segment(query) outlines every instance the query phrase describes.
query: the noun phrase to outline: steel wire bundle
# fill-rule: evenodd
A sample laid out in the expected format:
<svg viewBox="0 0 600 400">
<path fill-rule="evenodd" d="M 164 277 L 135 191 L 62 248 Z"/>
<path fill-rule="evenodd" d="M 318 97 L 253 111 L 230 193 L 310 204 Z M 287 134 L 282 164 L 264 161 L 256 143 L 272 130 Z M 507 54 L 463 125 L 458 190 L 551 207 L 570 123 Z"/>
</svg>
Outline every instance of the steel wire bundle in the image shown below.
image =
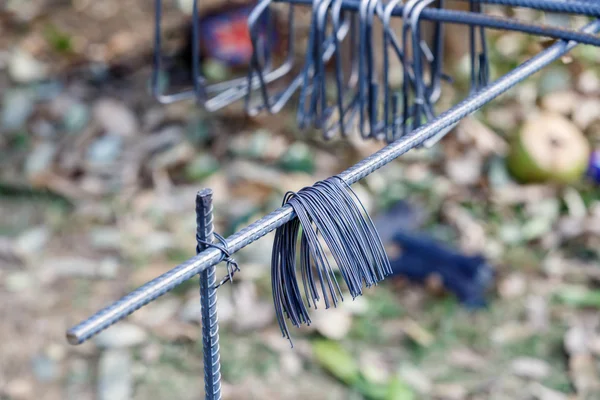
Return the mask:
<svg viewBox="0 0 600 400">
<path fill-rule="evenodd" d="M 193 1 L 190 90 L 164 95 L 159 84 L 162 57 L 161 36 L 161 0 L 156 0 L 155 72 L 153 78 L 153 94 L 162 102 L 170 102 L 185 98 L 193 98 L 208 111 L 215 111 L 243 98 L 247 114 L 254 115 L 262 111 L 274 114 L 280 112 L 291 99 L 297 98 L 297 121 L 300 128 L 312 127 L 322 129 L 327 140 L 339 131 L 343 137 L 356 127 L 363 138 L 385 139 L 389 143 L 435 118 L 435 103 L 441 98 L 442 82 L 451 82 L 452 78 L 444 72 L 444 28 L 449 24 L 469 26 L 467 41 L 469 45 L 471 91 L 484 90 L 489 80 L 489 63 L 485 29 L 505 30 L 599 46 L 600 37 L 590 33 L 486 14 L 483 5 L 488 4 L 528 8 L 538 11 L 600 17 L 600 4 L 589 0 L 454 0 L 469 3 L 469 11 L 459 11 L 446 8 L 448 0 L 393 0 L 386 2 L 379 0 L 260 0 L 248 17 L 248 29 L 254 51 L 248 65 L 247 78 L 240 77 L 209 85 L 201 72 L 201 61 L 199 52 L 202 21 L 198 14 L 198 0 Z M 299 64 L 295 54 L 296 6 L 312 6 L 311 21 L 303 64 Z M 288 34 L 283 62 L 277 68 L 273 65 L 279 45 L 273 38 L 282 27 L 273 8 L 274 3 L 288 3 L 288 13 L 285 19 L 285 30 Z M 399 63 L 403 77 L 400 89 L 390 81 L 390 71 Z M 426 21 L 433 23 L 433 33 L 429 39 L 424 36 L 422 25 Z M 374 36 L 383 36 L 383 48 L 374 49 Z M 401 30 L 391 26 L 392 17 L 402 19 Z M 382 68 L 376 66 L 375 53 L 383 53 Z M 328 85 L 334 88 L 333 99 L 328 98 Z M 344 54 L 344 46 L 350 46 L 350 55 Z M 351 65 L 350 71 L 344 72 L 344 63 Z M 378 31 L 375 27 L 375 22 L 382 26 Z"/>
<path fill-rule="evenodd" d="M 387 257 L 376 241 L 378 236 L 347 188 L 413 148 L 435 142 L 462 119 L 559 58 L 579 44 L 600 46 L 600 3 L 594 0 L 462 0 L 469 3 L 469 11 L 447 10 L 445 0 L 389 0 L 261 0 L 250 15 L 248 22 L 253 49 L 246 76 L 210 85 L 200 71 L 200 57 L 197 51 L 192 51 L 191 88 L 182 91 L 164 92 L 159 80 L 164 61 L 161 48 L 161 0 L 156 0 L 156 49 L 152 82 L 153 94 L 163 103 L 195 98 L 199 105 L 212 112 L 243 98 L 248 114 L 263 112 L 278 113 L 295 96 L 298 101 L 297 120 L 300 127 L 315 127 L 323 130 L 324 138 L 331 138 L 338 130 L 344 137 L 356 130 L 364 139 L 385 139 L 390 144 L 337 176 L 285 197 L 283 206 L 217 244 L 213 244 L 212 209 L 209 192 L 200 192 L 197 203 L 198 221 L 198 254 L 166 273 L 147 283 L 69 330 L 66 337 L 71 344 L 81 343 L 200 273 L 204 351 L 206 399 L 220 399 L 220 374 L 216 296 L 215 265 L 222 261 L 238 269 L 231 255 L 272 231 L 277 230 L 272 263 L 273 291 L 278 319 L 283 335 L 290 338 L 284 320 L 286 316 L 296 325 L 310 322 L 296 276 L 296 239 L 302 226 L 300 245 L 300 273 L 308 306 L 319 298 L 312 266 L 321 266 L 319 280 L 323 297 L 327 283 L 333 303 L 341 293 L 335 282 L 322 274 L 330 274 L 317 233 L 324 239 L 352 296 L 362 294 L 362 284 L 372 285 L 383 279 L 389 269 Z M 434 105 L 441 97 L 441 82 L 452 80 L 444 71 L 442 41 L 445 24 L 468 25 L 471 93 L 466 99 L 437 116 Z M 555 43 L 494 82 L 489 82 L 488 51 L 484 29 L 508 30 L 556 39 Z M 486 4 L 528 8 L 532 10 L 590 17 L 591 22 L 579 31 L 484 14 Z M 272 3 L 286 3 L 289 10 L 286 21 L 289 32 L 286 54 L 280 66 L 274 67 L 272 32 L 277 29 L 271 8 Z M 310 33 L 303 64 L 297 68 L 294 52 L 294 9 L 299 6 L 312 6 Z M 393 56 L 401 63 L 403 79 L 400 89 L 390 84 L 390 72 Z M 192 49 L 198 49 L 201 20 L 194 0 Z M 345 40 L 351 46 L 350 72 L 343 73 L 342 44 Z M 373 49 L 374 20 L 382 24 L 383 48 Z M 434 35 L 429 41 L 423 38 L 421 28 L 423 20 L 434 23 Z M 400 35 L 390 25 L 391 17 L 403 19 Z M 383 51 L 383 67 L 377 70 L 374 56 Z M 335 92 L 332 101 L 327 94 L 327 81 L 333 81 Z M 326 210 L 336 204 L 337 214 Z M 374 247 L 364 245 L 375 239 Z"/>
<path fill-rule="evenodd" d="M 338 177 L 333 177 L 302 189 L 298 193 L 289 192 L 285 195 L 283 204 L 290 204 L 298 218 L 294 219 L 277 229 L 273 245 L 271 269 L 273 294 L 277 319 L 283 335 L 291 341 L 285 318 L 286 316 L 296 328 L 303 324 L 310 325 L 311 320 L 306 306 L 316 308 L 322 296 L 325 308 L 336 307 L 339 301 L 343 301 L 343 294 L 320 239 L 328 247 L 352 298 L 362 295 L 363 284 L 368 288 L 376 284 L 392 273 L 390 263 L 380 238 L 372 221 L 356 195 L 346 183 Z M 301 232 L 299 265 L 296 261 L 296 251 L 300 228 Z M 303 292 L 298 283 L 298 275 L 301 275 Z"/>
</svg>

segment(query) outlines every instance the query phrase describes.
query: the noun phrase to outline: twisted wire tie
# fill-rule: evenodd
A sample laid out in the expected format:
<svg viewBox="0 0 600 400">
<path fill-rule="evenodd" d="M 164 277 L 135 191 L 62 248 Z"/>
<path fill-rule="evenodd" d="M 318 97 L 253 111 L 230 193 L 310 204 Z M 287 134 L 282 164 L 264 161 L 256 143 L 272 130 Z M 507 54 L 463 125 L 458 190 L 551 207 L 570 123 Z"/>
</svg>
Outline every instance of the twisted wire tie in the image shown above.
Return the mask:
<svg viewBox="0 0 600 400">
<path fill-rule="evenodd" d="M 227 274 L 219 283 L 214 286 L 214 290 L 218 288 L 229 281 L 233 282 L 233 277 L 235 273 L 240 271 L 238 263 L 232 258 L 231 253 L 228 248 L 226 240 L 220 235 L 216 233 L 213 233 L 214 237 L 222 244 L 217 243 L 213 243 L 205 241 L 196 236 L 197 241 L 201 244 L 207 247 L 215 248 L 221 251 L 222 256 L 219 262 L 225 261 L 227 269 Z"/>
</svg>

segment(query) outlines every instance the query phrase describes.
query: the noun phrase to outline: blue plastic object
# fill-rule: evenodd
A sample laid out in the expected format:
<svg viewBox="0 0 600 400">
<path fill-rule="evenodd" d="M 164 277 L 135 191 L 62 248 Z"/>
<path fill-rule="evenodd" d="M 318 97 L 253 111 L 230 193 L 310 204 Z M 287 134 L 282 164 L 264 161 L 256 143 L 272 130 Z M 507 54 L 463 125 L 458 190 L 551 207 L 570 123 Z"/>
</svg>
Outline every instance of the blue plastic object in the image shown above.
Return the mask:
<svg viewBox="0 0 600 400">
<path fill-rule="evenodd" d="M 468 256 L 452 250 L 431 238 L 420 234 L 412 234 L 398 231 L 393 238 L 393 242 L 403 248 L 400 257 L 390 260 L 394 276 L 402 276 L 414 282 L 421 283 L 434 274 L 440 277 L 445 289 L 454 294 L 464 306 L 471 308 L 477 308 L 486 306 L 486 293 L 493 283 L 495 272 L 482 255 Z"/>
</svg>

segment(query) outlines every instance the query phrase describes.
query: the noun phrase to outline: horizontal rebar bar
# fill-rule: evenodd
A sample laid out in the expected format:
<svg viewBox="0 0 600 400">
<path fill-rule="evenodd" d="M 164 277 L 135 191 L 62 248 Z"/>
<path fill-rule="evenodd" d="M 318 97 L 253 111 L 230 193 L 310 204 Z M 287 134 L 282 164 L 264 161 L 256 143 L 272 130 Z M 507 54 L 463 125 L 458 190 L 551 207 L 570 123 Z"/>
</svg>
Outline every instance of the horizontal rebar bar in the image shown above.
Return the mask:
<svg viewBox="0 0 600 400">
<path fill-rule="evenodd" d="M 587 44 L 596 46 L 600 45 L 600 39 L 591 32 L 583 32 L 555 26 L 537 24 L 512 18 L 502 18 L 497 16 L 481 13 L 435 8 L 424 8 L 420 14 L 420 18 L 424 20 L 462 25 L 477 26 L 494 30 L 508 30 L 528 34 L 568 40 L 575 40 L 582 44 Z M 600 4 L 585 3 L 585 4 L 574 1 L 570 4 L 573 13 L 578 10 L 580 15 L 585 15 L 596 18 L 600 17 Z M 341 7 L 346 11 L 359 11 L 361 6 L 361 0 L 345 0 Z M 277 2 L 308 6 L 313 4 L 313 0 L 273 0 Z M 403 17 L 404 5 L 397 5 L 390 14 L 395 17 Z M 541 0 L 530 0 L 539 4 Z M 550 10 L 558 9 L 551 7 L 545 7 Z"/>
<path fill-rule="evenodd" d="M 521 81 L 558 59 L 579 43 L 559 41 L 520 66 L 489 85 L 484 89 L 470 96 L 426 125 L 399 139 L 338 175 L 349 184 L 355 183 L 413 148 L 418 146 L 445 128 L 459 121 L 514 86 Z M 211 266 L 216 265 L 222 259 L 222 253 L 214 248 L 209 248 L 164 274 L 143 285 L 69 330 L 66 335 L 70 344 L 82 343 L 106 328 Z M 234 253 L 291 220 L 295 215 L 290 206 L 284 206 L 274 211 L 226 239 L 230 253 Z M 582 30 L 586 33 L 597 33 L 600 29 L 600 20 L 595 20 Z"/>
<path fill-rule="evenodd" d="M 556 0 L 552 1 L 548 0 L 475 0 L 476 3 L 521 7 L 543 11 L 557 13 L 563 13 L 593 17 L 600 17 L 600 4 L 590 0 L 586 1 L 582 0 Z M 346 0 L 342 5 L 342 10 L 355 11 L 359 9 L 361 0 Z M 440 11 L 444 11 L 443 9 L 429 8 L 423 10 L 423 16 L 427 19 L 435 20 Z M 272 0 L 277 2 L 300 5 L 313 5 L 313 0 Z M 392 15 L 401 17 L 404 5 L 399 3 L 393 10 Z M 465 2 L 470 0 L 461 0 Z"/>
</svg>

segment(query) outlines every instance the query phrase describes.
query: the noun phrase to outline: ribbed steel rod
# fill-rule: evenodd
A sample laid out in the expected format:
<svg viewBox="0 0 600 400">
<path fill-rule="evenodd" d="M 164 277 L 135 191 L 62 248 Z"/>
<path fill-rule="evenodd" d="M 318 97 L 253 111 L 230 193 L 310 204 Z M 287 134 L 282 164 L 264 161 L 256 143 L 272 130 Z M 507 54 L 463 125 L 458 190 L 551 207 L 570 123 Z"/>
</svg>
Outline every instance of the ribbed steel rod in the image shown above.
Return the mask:
<svg viewBox="0 0 600 400">
<path fill-rule="evenodd" d="M 205 400 L 221 400 L 221 393 L 220 353 L 219 340 L 219 331 L 217 310 L 216 268 L 215 266 L 210 266 L 202 271 L 199 278 L 201 310 L 203 350 L 205 394 Z M 208 247 L 206 243 L 213 243 L 213 218 L 212 189 L 202 189 L 196 195 L 197 246 L 196 251 L 200 253 Z"/>
<path fill-rule="evenodd" d="M 597 1 L 591 0 L 508 0 L 474 0 L 475 2 L 485 4 L 520 7 L 555 13 L 561 13 L 585 15 L 595 17 L 600 17 L 600 5 Z M 463 1 L 471 1 L 469 0 L 460 0 Z"/>
<path fill-rule="evenodd" d="M 600 17 L 600 5 L 594 0 L 589 0 L 585 1 L 579 0 L 555 0 L 551 1 L 547 0 L 474 0 L 479 3 L 488 4 L 521 7 L 543 11 L 557 13 L 563 13 L 588 16 L 593 17 Z M 356 11 L 360 6 L 360 0 L 347 0 L 342 5 L 343 10 L 352 10 Z M 426 19 L 436 20 L 437 16 L 443 10 L 432 8 L 423 10 L 423 16 L 427 15 Z M 301 5 L 312 5 L 312 0 L 273 0 L 276 2 Z M 402 17 L 403 4 L 400 4 L 393 9 L 392 15 Z M 464 2 L 470 0 L 460 0 Z"/>
<path fill-rule="evenodd" d="M 424 8 L 420 14 L 420 19 L 425 20 L 454 24 L 474 26 L 478 26 L 495 30 L 507 30 L 540 36 L 544 36 L 557 39 L 574 40 L 582 44 L 586 44 L 596 46 L 600 46 L 600 39 L 589 32 L 580 32 L 573 30 L 554 26 L 535 24 L 512 18 L 501 18 L 496 16 L 480 13 L 434 8 Z M 360 11 L 361 0 L 345 0 L 341 9 L 348 11 Z M 580 4 L 582 11 L 586 11 L 594 17 L 600 17 L 600 5 L 594 5 Z M 313 0 L 275 0 L 297 5 L 312 5 Z M 404 5 L 398 5 L 393 10 L 391 15 L 397 17 L 403 17 Z"/>
<path fill-rule="evenodd" d="M 380 168 L 435 135 L 440 131 L 462 119 L 544 67 L 555 61 L 577 45 L 577 43 L 560 41 L 541 52 L 530 60 L 489 85 L 485 89 L 470 96 L 426 125 L 399 139 L 338 175 L 350 185 Z M 69 330 L 67 334 L 68 343 L 75 344 L 81 343 L 187 280 L 219 262 L 223 256 L 219 250 L 211 248 L 204 251 L 130 293 Z M 283 206 L 226 239 L 230 252 L 234 253 L 289 221 L 295 216 L 291 206 Z M 597 33 L 600 29 L 600 21 L 596 20 L 582 30 L 586 33 Z"/>
</svg>

